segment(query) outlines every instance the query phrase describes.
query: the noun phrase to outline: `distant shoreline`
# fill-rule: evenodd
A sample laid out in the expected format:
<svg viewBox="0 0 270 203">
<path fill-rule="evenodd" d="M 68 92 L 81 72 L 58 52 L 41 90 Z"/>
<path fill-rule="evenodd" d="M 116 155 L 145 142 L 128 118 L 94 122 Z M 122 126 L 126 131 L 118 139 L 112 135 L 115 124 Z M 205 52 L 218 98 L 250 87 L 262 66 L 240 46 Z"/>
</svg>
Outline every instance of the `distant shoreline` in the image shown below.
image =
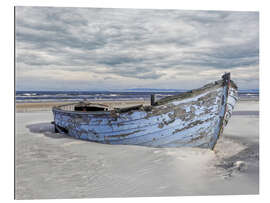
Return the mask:
<svg viewBox="0 0 270 203">
<path fill-rule="evenodd" d="M 78 101 L 41 101 L 29 102 L 26 101 L 22 102 L 16 102 L 15 104 L 17 114 L 18 112 L 39 111 L 49 111 L 55 106 L 63 105 L 66 104 L 80 102 Z M 109 105 L 113 107 L 119 107 L 136 105 L 141 104 L 146 105 L 150 105 L 150 100 L 87 100 L 87 102 L 99 103 Z M 240 103 L 259 102 L 259 98 L 241 98 L 237 101 Z M 257 112 L 251 112 L 250 116 L 251 115 L 259 115 L 259 114 L 258 110 Z M 238 115 L 243 114 L 243 113 L 236 112 L 235 111 L 234 115 Z M 246 113 L 244 113 L 244 114 L 248 114 Z"/>
<path fill-rule="evenodd" d="M 178 92 L 174 91 L 169 92 L 169 91 L 165 92 L 161 91 L 143 91 L 123 92 L 101 91 L 16 91 L 16 95 L 15 97 L 16 103 L 37 103 L 60 102 L 64 102 L 62 103 L 70 102 L 70 103 L 74 102 L 83 101 L 100 102 L 123 101 L 141 101 L 146 102 L 150 101 L 151 94 L 155 94 L 156 100 L 169 96 L 177 95 L 187 91 Z M 254 100 L 259 101 L 259 93 L 255 90 L 239 90 L 239 96 L 240 100 Z"/>
</svg>

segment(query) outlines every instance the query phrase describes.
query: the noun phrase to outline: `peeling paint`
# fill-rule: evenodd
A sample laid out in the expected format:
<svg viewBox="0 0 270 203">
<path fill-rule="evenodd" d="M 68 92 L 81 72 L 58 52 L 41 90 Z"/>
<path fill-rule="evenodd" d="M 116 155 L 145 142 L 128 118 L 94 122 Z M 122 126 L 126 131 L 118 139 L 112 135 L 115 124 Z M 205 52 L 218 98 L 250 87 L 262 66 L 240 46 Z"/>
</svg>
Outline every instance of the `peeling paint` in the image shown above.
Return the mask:
<svg viewBox="0 0 270 203">
<path fill-rule="evenodd" d="M 152 106 L 145 106 L 139 105 L 132 107 L 121 109 L 111 109 L 106 111 L 88 112 L 78 112 L 70 110 L 73 106 L 57 107 L 53 108 L 54 118 L 55 125 L 60 127 L 68 132 L 68 135 L 78 138 L 97 142 L 113 144 L 131 144 L 157 147 L 184 146 L 196 146 L 213 148 L 232 114 L 233 108 L 237 100 L 237 86 L 230 80 L 224 79 L 206 85 L 203 87 L 178 96 L 172 96 L 158 101 Z"/>
</svg>

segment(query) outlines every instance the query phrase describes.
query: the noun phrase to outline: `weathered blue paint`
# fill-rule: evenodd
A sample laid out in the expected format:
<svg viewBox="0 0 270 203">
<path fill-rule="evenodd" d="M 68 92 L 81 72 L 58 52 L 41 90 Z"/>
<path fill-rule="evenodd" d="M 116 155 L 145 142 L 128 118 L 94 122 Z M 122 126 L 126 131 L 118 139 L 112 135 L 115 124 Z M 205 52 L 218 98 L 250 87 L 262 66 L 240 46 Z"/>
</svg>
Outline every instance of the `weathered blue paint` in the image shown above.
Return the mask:
<svg viewBox="0 0 270 203">
<path fill-rule="evenodd" d="M 237 89 L 235 85 L 231 85 L 231 81 L 224 81 L 224 80 L 209 84 L 195 92 L 193 96 L 192 92 L 184 98 L 182 97 L 170 99 L 162 101 L 158 105 L 152 106 L 151 110 L 146 111 L 144 108 L 137 110 L 133 110 L 123 113 L 118 113 L 113 108 L 107 111 L 87 112 L 80 112 L 69 110 L 64 110 L 69 106 L 62 106 L 53 108 L 55 127 L 61 132 L 68 131 L 67 134 L 76 138 L 103 143 L 114 144 L 125 144 L 140 145 L 156 147 L 163 147 L 196 146 L 210 148 L 212 149 L 215 145 L 230 117 L 237 98 Z M 72 104 L 68 107 L 72 110 Z"/>
</svg>

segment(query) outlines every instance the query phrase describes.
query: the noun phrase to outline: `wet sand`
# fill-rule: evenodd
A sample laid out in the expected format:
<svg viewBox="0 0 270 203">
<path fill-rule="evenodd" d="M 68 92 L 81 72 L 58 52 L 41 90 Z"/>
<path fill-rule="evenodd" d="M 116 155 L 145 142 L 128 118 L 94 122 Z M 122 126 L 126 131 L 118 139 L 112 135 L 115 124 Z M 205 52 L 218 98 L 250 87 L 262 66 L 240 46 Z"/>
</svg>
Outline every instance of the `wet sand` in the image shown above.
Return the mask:
<svg viewBox="0 0 270 203">
<path fill-rule="evenodd" d="M 218 142 L 214 151 L 206 149 L 194 148 L 154 148 L 138 146 L 100 144 L 79 140 L 63 135 L 53 133 L 53 126 L 49 123 L 54 119 L 50 110 L 51 104 L 16 104 L 16 128 L 15 143 L 16 147 L 15 174 L 15 186 L 16 199 L 40 199 L 112 197 L 137 197 L 160 196 L 205 195 L 220 195 L 259 194 L 259 102 L 251 101 L 238 101 L 233 115 L 224 131 L 223 137 Z"/>
</svg>

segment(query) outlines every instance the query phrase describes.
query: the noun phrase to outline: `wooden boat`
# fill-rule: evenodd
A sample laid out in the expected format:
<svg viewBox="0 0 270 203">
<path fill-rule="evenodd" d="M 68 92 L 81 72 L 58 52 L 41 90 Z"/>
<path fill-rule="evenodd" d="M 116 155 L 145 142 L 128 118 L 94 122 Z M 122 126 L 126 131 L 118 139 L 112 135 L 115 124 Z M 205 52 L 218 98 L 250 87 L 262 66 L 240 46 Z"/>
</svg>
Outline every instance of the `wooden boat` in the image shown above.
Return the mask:
<svg viewBox="0 0 270 203">
<path fill-rule="evenodd" d="M 220 80 L 208 84 L 198 89 L 176 95 L 163 98 L 157 101 L 152 100 L 151 105 L 146 106 L 140 105 L 124 108 L 111 108 L 106 105 L 82 102 L 59 106 L 53 108 L 55 130 L 73 137 L 96 142 L 110 144 L 120 144 L 139 145 L 155 147 L 178 147 L 183 146 L 208 148 L 213 149 L 224 128 L 232 114 L 233 109 L 238 97 L 236 84 L 230 78 L 230 73 L 225 73 Z"/>
</svg>

